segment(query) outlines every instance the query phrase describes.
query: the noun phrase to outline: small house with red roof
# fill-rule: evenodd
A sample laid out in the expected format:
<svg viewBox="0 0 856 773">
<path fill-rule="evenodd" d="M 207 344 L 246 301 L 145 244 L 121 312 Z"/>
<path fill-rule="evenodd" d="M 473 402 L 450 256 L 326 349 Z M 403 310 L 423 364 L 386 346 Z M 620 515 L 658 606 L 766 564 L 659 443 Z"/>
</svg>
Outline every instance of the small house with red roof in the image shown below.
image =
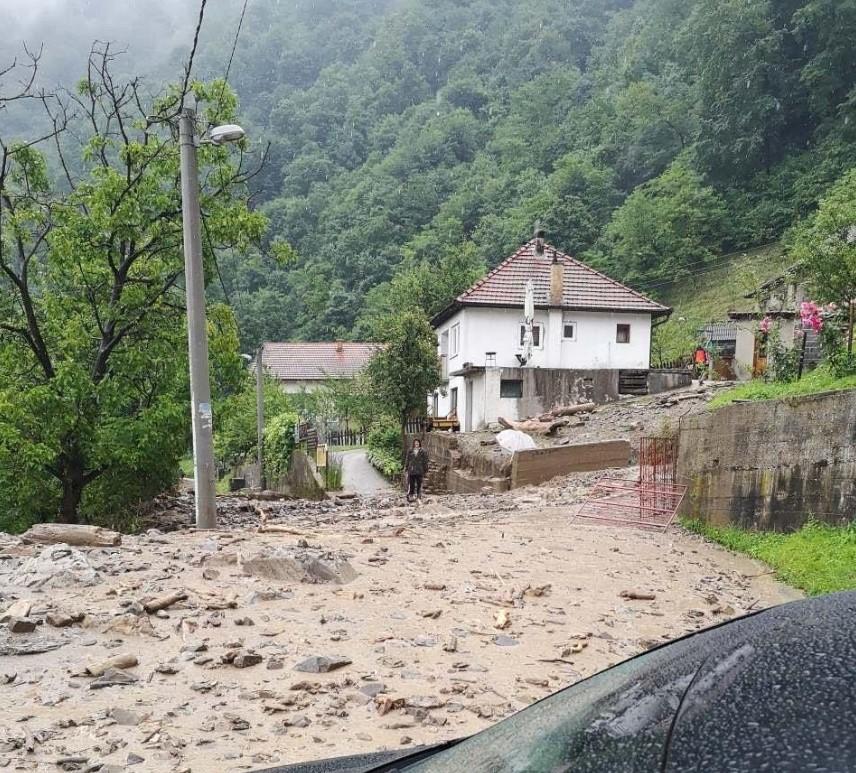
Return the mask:
<svg viewBox="0 0 856 773">
<path fill-rule="evenodd" d="M 657 321 L 666 319 L 672 310 L 547 244 L 540 233 L 464 292 L 431 320 L 438 337 L 438 349 L 446 383 L 430 397 L 432 415 L 439 417 L 456 416 L 463 431 L 479 429 L 503 417 L 517 419 L 534 416 L 556 406 L 583 399 L 601 402 L 617 398 L 621 392 L 647 392 L 652 330 Z M 534 317 L 528 326 L 524 314 L 529 280 L 534 298 Z"/>
<path fill-rule="evenodd" d="M 358 342 L 339 342 L 267 342 L 262 345 L 262 361 L 265 371 L 278 380 L 285 392 L 296 393 L 315 390 L 331 379 L 346 379 L 354 377 L 363 370 L 378 349 L 378 344 Z"/>
</svg>

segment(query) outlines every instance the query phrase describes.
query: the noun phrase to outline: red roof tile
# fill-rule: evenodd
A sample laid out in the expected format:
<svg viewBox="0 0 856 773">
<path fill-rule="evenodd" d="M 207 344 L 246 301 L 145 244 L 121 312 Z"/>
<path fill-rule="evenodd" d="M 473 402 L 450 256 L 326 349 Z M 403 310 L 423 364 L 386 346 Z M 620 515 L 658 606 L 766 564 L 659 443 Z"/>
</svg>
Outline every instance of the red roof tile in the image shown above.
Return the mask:
<svg viewBox="0 0 856 773">
<path fill-rule="evenodd" d="M 551 266 L 555 256 L 565 265 L 562 307 L 569 309 L 651 313 L 659 316 L 670 312 L 669 308 L 614 280 L 549 245 L 545 245 L 542 256 L 535 253 L 535 240 L 531 240 L 458 297 L 455 303 L 435 318 L 436 323 L 448 317 L 455 308 L 465 305 L 522 307 L 524 303 L 526 283 L 531 278 L 534 284 L 536 306 L 545 307 L 549 305 Z"/>
<path fill-rule="evenodd" d="M 266 342 L 263 346 L 262 359 L 264 366 L 274 376 L 282 381 L 301 380 L 323 380 L 329 378 L 349 378 L 360 372 L 367 364 L 378 348 L 378 344 L 346 342 L 314 342 L 310 343 L 274 342 Z"/>
</svg>

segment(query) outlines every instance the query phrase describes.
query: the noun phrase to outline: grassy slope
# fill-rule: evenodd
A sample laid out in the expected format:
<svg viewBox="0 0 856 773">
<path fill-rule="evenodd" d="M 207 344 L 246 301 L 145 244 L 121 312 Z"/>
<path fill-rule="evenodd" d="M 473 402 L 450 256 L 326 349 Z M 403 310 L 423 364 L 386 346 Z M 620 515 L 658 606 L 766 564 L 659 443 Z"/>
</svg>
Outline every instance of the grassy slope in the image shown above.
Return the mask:
<svg viewBox="0 0 856 773">
<path fill-rule="evenodd" d="M 683 522 L 686 527 L 732 550 L 748 554 L 767 563 L 781 580 L 814 595 L 844 590 L 856 589 L 856 525 L 840 528 L 810 523 L 797 532 L 786 534 L 766 532 L 748 532 L 735 527 L 717 527 L 695 520 Z"/>
<path fill-rule="evenodd" d="M 779 274 L 791 265 L 792 261 L 785 256 L 779 243 L 769 245 L 719 258 L 712 268 L 679 281 L 672 287 L 660 293 L 658 299 L 674 309 L 671 318 L 656 330 L 654 346 L 655 361 L 658 355 L 666 362 L 691 352 L 697 343 L 699 328 L 710 321 L 726 321 L 729 310 L 751 310 L 753 302 L 743 297 L 765 281 Z"/>
<path fill-rule="evenodd" d="M 744 383 L 720 393 L 708 405 L 713 409 L 741 400 L 760 400 L 805 395 L 847 389 L 856 389 L 856 374 L 838 378 L 825 366 L 821 366 L 798 381 L 787 383 L 769 383 L 759 380 Z"/>
</svg>

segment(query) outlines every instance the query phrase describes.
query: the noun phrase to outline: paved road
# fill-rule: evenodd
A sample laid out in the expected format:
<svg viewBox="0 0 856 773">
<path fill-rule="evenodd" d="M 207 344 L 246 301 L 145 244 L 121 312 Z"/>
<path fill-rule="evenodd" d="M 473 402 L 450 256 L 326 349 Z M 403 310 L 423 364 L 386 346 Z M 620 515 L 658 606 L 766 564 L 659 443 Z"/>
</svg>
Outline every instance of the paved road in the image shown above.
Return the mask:
<svg viewBox="0 0 856 773">
<path fill-rule="evenodd" d="M 343 490 L 356 493 L 362 496 L 369 496 L 386 491 L 391 492 L 393 489 L 383 476 L 369 463 L 365 451 L 361 449 L 357 449 L 340 452 L 343 459 Z"/>
</svg>

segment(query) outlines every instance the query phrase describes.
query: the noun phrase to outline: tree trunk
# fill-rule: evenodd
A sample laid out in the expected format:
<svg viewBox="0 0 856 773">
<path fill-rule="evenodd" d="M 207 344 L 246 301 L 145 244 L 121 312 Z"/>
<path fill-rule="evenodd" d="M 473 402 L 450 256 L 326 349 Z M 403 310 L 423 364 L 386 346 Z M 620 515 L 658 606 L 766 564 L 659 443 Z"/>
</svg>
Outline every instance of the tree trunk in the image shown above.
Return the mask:
<svg viewBox="0 0 856 773">
<path fill-rule="evenodd" d="M 85 475 L 83 459 L 81 453 L 76 449 L 63 453 L 60 459 L 60 481 L 62 488 L 62 497 L 57 522 L 69 524 L 79 523 L 79 508 L 85 484 Z"/>
</svg>

